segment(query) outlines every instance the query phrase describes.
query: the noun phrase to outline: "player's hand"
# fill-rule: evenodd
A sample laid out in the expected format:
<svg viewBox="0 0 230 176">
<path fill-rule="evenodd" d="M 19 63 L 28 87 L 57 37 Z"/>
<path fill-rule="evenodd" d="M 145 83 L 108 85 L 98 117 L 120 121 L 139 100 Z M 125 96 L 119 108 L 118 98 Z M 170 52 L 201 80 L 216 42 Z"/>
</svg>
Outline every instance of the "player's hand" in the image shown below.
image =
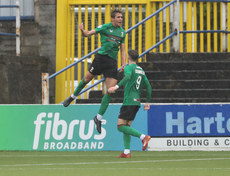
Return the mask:
<svg viewBox="0 0 230 176">
<path fill-rule="evenodd" d="M 120 72 L 124 72 L 125 65 L 122 65 L 120 71 Z"/>
<path fill-rule="evenodd" d="M 144 107 L 144 111 L 151 109 L 150 108 L 150 107 L 149 103 L 145 103 Z"/>
<path fill-rule="evenodd" d="M 79 26 L 79 28 L 80 30 L 84 30 L 84 27 L 82 22 Z"/>
<path fill-rule="evenodd" d="M 114 93 L 118 88 L 115 86 L 111 87 L 108 89 L 109 94 L 110 93 Z"/>
</svg>

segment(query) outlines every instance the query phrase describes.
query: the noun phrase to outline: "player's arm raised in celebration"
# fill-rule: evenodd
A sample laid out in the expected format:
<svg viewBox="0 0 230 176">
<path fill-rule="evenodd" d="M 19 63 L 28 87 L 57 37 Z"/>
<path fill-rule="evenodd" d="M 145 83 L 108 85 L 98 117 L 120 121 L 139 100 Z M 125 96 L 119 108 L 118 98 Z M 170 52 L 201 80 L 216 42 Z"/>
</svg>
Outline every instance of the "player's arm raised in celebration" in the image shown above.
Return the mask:
<svg viewBox="0 0 230 176">
<path fill-rule="evenodd" d="M 81 31 L 84 37 L 90 37 L 92 35 L 96 34 L 96 30 L 87 31 L 85 30 L 84 29 L 83 23 L 82 22 L 79 26 L 79 28 Z"/>
</svg>

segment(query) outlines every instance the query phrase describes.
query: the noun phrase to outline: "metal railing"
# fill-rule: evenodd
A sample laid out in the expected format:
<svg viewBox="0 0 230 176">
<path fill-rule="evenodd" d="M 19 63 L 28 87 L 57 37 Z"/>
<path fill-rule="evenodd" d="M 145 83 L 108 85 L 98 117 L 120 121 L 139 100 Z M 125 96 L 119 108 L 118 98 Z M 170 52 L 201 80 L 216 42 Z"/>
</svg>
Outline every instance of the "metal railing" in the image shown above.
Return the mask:
<svg viewBox="0 0 230 176">
<path fill-rule="evenodd" d="M 138 23 L 133 26 L 134 27 L 129 28 L 126 32 L 127 33 L 131 32 L 133 29 L 137 28 L 137 27 L 153 17 L 154 16 L 158 14 L 165 9 L 176 2 L 178 0 L 175 0 L 171 1 L 171 2 L 167 4 L 163 7 L 159 9 L 151 15 L 147 17 Z M 64 68 L 59 71 L 55 73 L 50 76 L 49 75 L 49 79 L 51 79 L 55 77 L 63 72 L 67 70 L 73 66 L 84 60 L 90 56 L 94 54 L 100 50 L 102 48 L 100 47 L 83 57 L 77 61 Z"/>
<path fill-rule="evenodd" d="M 20 4 L 19 0 L 16 0 L 16 5 L 0 5 L 0 8 L 16 8 L 16 33 L 6 33 L 0 32 L 0 35 L 5 36 L 15 36 L 16 38 L 16 55 L 19 56 L 20 56 L 20 29 L 21 25 L 20 12 Z"/>
</svg>

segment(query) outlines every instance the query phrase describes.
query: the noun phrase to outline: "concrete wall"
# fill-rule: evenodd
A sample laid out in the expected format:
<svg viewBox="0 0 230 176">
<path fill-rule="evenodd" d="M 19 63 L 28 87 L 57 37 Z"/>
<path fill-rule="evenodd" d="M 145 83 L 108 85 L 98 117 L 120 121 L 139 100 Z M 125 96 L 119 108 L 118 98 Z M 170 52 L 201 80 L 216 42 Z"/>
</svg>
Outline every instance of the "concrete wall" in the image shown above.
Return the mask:
<svg viewBox="0 0 230 176">
<path fill-rule="evenodd" d="M 41 80 L 41 72 L 47 72 L 48 70 L 47 66 L 48 66 L 48 58 L 37 56 L 39 57 L 21 56 L 20 57 L 14 56 L 5 56 L 7 55 L 1 56 L 0 54 L 0 104 L 38 104 L 42 103 L 41 99 L 42 95 Z"/>
<path fill-rule="evenodd" d="M 56 0 L 35 0 L 35 20 L 38 24 L 40 33 L 39 38 L 39 54 L 40 56 L 44 56 L 49 58 L 48 73 L 52 74 L 56 72 Z M 55 79 L 51 79 L 53 80 L 50 80 L 50 103 L 55 103 Z"/>
<path fill-rule="evenodd" d="M 25 21 L 25 20 L 21 22 L 21 57 L 18 59 L 20 60 L 23 58 L 30 58 L 30 60 L 39 60 L 39 58 L 43 61 L 44 57 L 48 59 L 47 65 L 47 69 L 43 70 L 51 74 L 55 72 L 56 62 L 56 0 L 34 0 L 34 14 L 35 12 L 34 20 L 29 20 Z M 4 65 L 11 66 L 10 61 L 4 56 L 11 56 L 16 55 L 16 44 L 15 37 L 4 36 L 0 36 L 0 55 L 2 55 L 0 59 L 5 58 Z M 11 33 L 15 33 L 15 21 L 0 21 L 0 32 Z M 50 103 L 54 103 L 55 96 L 54 87 L 54 79 L 50 81 Z M 3 75 L 4 71 L 0 71 L 0 77 L 9 79 L 8 81 L 9 83 L 15 81 L 10 79 L 11 77 L 7 77 Z M 0 90 L 7 88 L 0 84 Z M 41 75 L 35 75 L 39 77 L 34 79 L 41 79 Z M 7 103 L 16 103 L 13 101 L 7 101 Z M 40 100 L 33 103 L 40 103 Z M 29 87 L 33 88 L 33 85 L 29 86 Z M 35 93 L 38 91 L 32 91 Z M 24 68 L 23 66 L 20 68 Z M 30 82 L 27 83 L 30 84 Z"/>
</svg>

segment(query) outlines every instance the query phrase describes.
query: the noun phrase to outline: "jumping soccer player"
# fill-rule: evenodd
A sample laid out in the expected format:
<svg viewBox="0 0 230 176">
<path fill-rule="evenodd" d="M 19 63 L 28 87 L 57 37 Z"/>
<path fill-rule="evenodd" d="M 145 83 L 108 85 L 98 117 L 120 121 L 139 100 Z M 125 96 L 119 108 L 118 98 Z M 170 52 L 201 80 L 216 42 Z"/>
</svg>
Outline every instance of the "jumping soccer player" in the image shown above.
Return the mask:
<svg viewBox="0 0 230 176">
<path fill-rule="evenodd" d="M 111 23 L 105 24 L 97 27 L 96 29 L 89 31 L 84 30 L 83 25 L 84 24 L 80 24 L 79 27 L 84 37 L 89 37 L 99 32 L 101 36 L 101 44 L 102 46 L 99 52 L 95 56 L 95 58 L 87 73 L 83 79 L 82 79 L 77 87 L 71 96 L 66 99 L 63 104 L 66 107 L 75 99 L 83 88 L 97 75 L 103 74 L 105 78 L 106 87 L 107 89 L 117 84 L 117 57 L 120 46 L 121 52 L 121 58 L 122 66 L 121 71 L 123 71 L 126 63 L 125 44 L 125 38 L 126 32 L 122 27 L 123 17 L 122 12 L 118 10 L 114 10 L 111 14 Z M 94 123 L 95 121 L 97 131 L 101 134 L 101 120 L 112 98 L 112 94 L 107 92 L 103 97 L 100 108 L 98 114 L 94 118 Z"/>
<path fill-rule="evenodd" d="M 143 69 L 139 66 L 136 63 L 138 59 L 138 55 L 137 51 L 133 50 L 129 50 L 128 55 L 128 63 L 130 64 L 125 67 L 124 72 L 125 77 L 115 86 L 108 89 L 108 92 L 113 93 L 120 87 L 125 85 L 124 94 L 124 98 L 122 107 L 121 107 L 117 125 L 118 130 L 123 133 L 124 148 L 124 152 L 117 158 L 131 158 L 130 149 L 131 136 L 137 137 L 141 139 L 143 144 L 143 151 L 147 149 L 148 143 L 151 138 L 150 136 L 142 134 L 142 133 L 130 127 L 140 107 L 140 96 L 142 89 L 143 85 L 146 87 L 147 91 L 147 98 L 146 102 L 144 106 L 144 110 L 149 110 L 150 108 L 149 102 L 150 102 L 151 95 L 152 89 Z"/>
</svg>

